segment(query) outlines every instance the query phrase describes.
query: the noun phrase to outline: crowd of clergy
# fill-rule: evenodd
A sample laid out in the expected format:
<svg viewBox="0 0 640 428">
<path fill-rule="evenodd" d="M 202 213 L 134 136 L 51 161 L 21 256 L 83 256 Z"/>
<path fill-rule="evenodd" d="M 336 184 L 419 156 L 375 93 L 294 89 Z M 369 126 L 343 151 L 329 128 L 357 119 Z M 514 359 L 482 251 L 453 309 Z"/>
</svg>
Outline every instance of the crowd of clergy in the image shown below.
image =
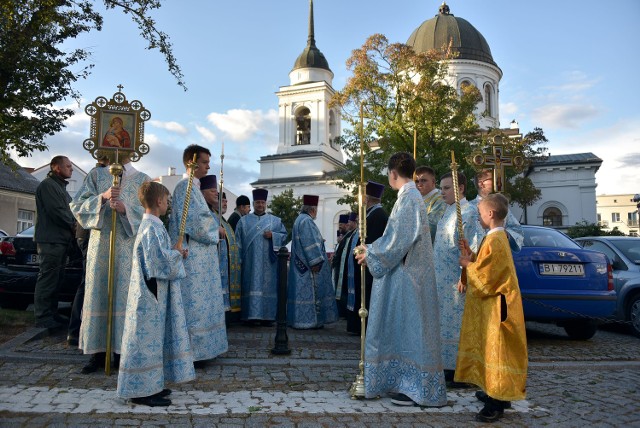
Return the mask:
<svg viewBox="0 0 640 428">
<path fill-rule="evenodd" d="M 446 388 L 480 386 L 476 396 L 486 405 L 476 417 L 489 423 L 500 418 L 512 400 L 524 399 L 527 353 L 519 291 L 510 257 L 491 259 L 489 273 L 474 270 L 485 258 L 487 236 L 497 230 L 509 250 L 518 249 L 523 239 L 520 225 L 507 208 L 504 221 L 498 218 L 491 170 L 482 171 L 475 179 L 479 195 L 474 201 L 465 200 L 467 178 L 458 173 L 464 242 L 458 234 L 456 208 L 451 171 L 442 175 L 437 189 L 435 170 L 425 166 L 417 167 L 414 159 L 408 153 L 396 153 L 388 161 L 389 188 L 398 192 L 392 212 L 387 215 L 381 203 L 388 186 L 370 181 L 366 187 L 366 235 L 363 243 L 356 213 L 339 216 L 338 243 L 329 260 L 322 235 L 315 223 L 319 201 L 318 195 L 304 195 L 302 208 L 292 228 L 287 293 L 287 324 L 295 329 L 318 329 L 345 317 L 347 334 L 360 335 L 362 325 L 366 325 L 364 380 L 366 398 L 389 395 L 395 405 L 446 406 Z M 205 148 L 194 144 L 185 149 L 183 157 L 186 172 L 169 199 L 168 190 L 138 170 L 125 157 L 119 186 L 114 186 L 108 168 L 93 168 L 69 206 L 80 227 L 91 230 L 87 254 L 84 300 L 78 347 L 92 357 L 82 373 L 90 373 L 105 365 L 107 346 L 109 255 L 112 212 L 116 211 L 116 249 L 112 319 L 112 351 L 119 356 L 118 396 L 149 406 L 166 406 L 171 403 L 166 383 L 194 380 L 196 368 L 228 351 L 227 326 L 234 323 L 271 326 L 276 318 L 278 273 L 277 250 L 287 243 L 287 231 L 281 219 L 267 211 L 268 190 L 253 189 L 253 211 L 247 196 L 240 196 L 228 221 L 223 216 L 227 210 L 226 194 L 220 195 L 216 175 L 209 175 L 211 153 Z M 497 218 L 492 224 L 482 217 L 483 208 Z M 493 278 L 500 264 L 506 264 L 502 278 Z M 480 296 L 473 311 L 469 310 L 471 295 Z M 475 345 L 490 341 L 492 353 Z M 362 303 L 368 310 L 368 318 L 360 318 Z M 361 280 L 365 275 L 363 303 Z"/>
</svg>

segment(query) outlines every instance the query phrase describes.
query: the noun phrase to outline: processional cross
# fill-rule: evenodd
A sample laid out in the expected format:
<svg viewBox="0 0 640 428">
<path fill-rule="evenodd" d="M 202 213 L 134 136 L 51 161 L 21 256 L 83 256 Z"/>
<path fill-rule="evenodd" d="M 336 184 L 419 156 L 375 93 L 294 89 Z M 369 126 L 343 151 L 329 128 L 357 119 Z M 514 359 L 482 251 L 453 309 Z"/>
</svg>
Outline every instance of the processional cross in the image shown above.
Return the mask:
<svg viewBox="0 0 640 428">
<path fill-rule="evenodd" d="M 524 164 L 524 160 L 522 156 L 518 155 L 514 155 L 506 150 L 503 145 L 501 136 L 495 136 L 491 145 L 491 154 L 486 154 L 481 149 L 472 153 L 472 160 L 474 165 L 481 168 L 492 167 L 493 171 L 493 176 L 494 192 L 503 193 L 505 189 L 505 168 L 510 167 L 521 168 Z"/>
</svg>

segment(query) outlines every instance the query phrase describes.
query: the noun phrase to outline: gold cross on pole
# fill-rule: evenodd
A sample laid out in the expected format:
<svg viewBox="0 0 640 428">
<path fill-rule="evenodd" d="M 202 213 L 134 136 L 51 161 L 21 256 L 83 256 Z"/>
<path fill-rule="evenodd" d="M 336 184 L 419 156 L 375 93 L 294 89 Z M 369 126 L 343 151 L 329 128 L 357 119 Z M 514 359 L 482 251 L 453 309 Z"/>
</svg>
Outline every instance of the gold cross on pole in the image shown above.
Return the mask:
<svg viewBox="0 0 640 428">
<path fill-rule="evenodd" d="M 495 136 L 491 145 L 491 154 L 486 154 L 480 150 L 476 151 L 472 155 L 473 164 L 481 168 L 492 167 L 493 171 L 493 178 L 494 192 L 503 193 L 505 189 L 505 167 L 511 167 L 520 168 L 524 163 L 524 159 L 519 155 L 514 155 L 506 150 L 503 145 L 501 136 Z"/>
</svg>

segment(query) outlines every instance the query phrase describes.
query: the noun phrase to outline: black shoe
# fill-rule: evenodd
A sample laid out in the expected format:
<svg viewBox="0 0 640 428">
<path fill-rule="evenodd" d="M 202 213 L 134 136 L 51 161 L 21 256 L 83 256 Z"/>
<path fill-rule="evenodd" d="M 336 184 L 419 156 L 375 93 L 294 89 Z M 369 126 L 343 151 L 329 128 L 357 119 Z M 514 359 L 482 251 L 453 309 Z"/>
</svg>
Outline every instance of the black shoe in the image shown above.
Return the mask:
<svg viewBox="0 0 640 428">
<path fill-rule="evenodd" d="M 71 347 L 78 347 L 79 343 L 79 341 L 78 337 L 68 336 L 67 337 L 67 345 Z"/>
<path fill-rule="evenodd" d="M 398 393 L 399 394 L 393 394 L 391 397 L 391 403 L 400 406 L 415 406 L 416 404 L 413 400 L 404 394 Z"/>
<path fill-rule="evenodd" d="M 447 381 L 446 384 L 447 387 L 453 389 L 459 389 L 470 388 L 471 386 L 470 384 L 461 382 L 451 381 Z"/>
<path fill-rule="evenodd" d="M 105 354 L 103 353 L 92 354 L 92 355 L 89 361 L 81 370 L 81 374 L 89 374 L 95 372 L 99 369 L 104 368 L 105 364 Z"/>
<path fill-rule="evenodd" d="M 205 368 L 207 364 L 207 360 L 202 360 L 198 361 L 194 361 L 194 368 L 197 369 L 201 369 Z"/>
<path fill-rule="evenodd" d="M 489 397 L 485 392 L 480 390 L 481 391 L 476 391 L 475 396 L 478 400 L 484 403 L 486 403 L 489 401 Z M 510 401 L 499 401 L 502 405 L 503 409 L 509 409 L 512 407 Z M 497 401 L 499 400 L 495 400 L 493 401 Z"/>
<path fill-rule="evenodd" d="M 164 397 L 165 397 L 171 394 L 173 390 L 165 388 L 160 392 L 154 395 L 161 398 Z"/>
<path fill-rule="evenodd" d="M 495 422 L 501 418 L 504 413 L 502 409 L 489 408 L 486 405 L 475 417 L 476 421 L 482 422 L 486 422 L 490 423 Z"/>
<path fill-rule="evenodd" d="M 151 396 L 146 397 L 132 398 L 131 401 L 132 403 L 137 404 L 144 405 L 152 407 L 165 407 L 171 405 L 171 400 L 163 397 L 161 397 L 156 394 Z"/>
<path fill-rule="evenodd" d="M 272 327 L 274 325 L 274 321 L 268 320 L 261 320 L 259 323 L 260 326 L 267 327 Z"/>
</svg>

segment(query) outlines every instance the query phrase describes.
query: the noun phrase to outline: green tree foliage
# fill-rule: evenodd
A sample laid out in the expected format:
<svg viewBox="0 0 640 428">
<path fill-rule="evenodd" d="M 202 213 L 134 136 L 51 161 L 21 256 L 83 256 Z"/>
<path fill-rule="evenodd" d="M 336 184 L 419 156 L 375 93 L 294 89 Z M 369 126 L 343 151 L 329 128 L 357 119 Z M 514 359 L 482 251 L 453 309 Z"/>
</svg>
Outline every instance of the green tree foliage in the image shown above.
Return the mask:
<svg viewBox="0 0 640 428">
<path fill-rule="evenodd" d="M 357 184 L 360 180 L 360 157 L 361 127 L 360 111 L 362 107 L 364 119 L 362 124 L 365 159 L 365 179 L 387 184 L 386 165 L 391 154 L 399 151 L 414 152 L 414 129 L 417 137 L 416 157 L 419 165 L 430 165 L 439 176 L 449 170 L 451 162 L 451 150 L 455 152 L 456 162 L 469 179 L 467 185 L 468 197 L 475 197 L 472 179 L 476 171 L 469 156 L 472 151 L 486 143 L 488 137 L 497 133 L 488 134 L 479 129 L 474 111 L 482 96 L 477 88 L 471 85 L 463 86 L 461 92 L 445 83 L 448 71 L 449 61 L 455 57 L 445 49 L 417 54 L 410 46 L 397 43 L 389 43 L 385 36 L 376 34 L 367 39 L 361 48 L 354 50 L 347 62 L 347 68 L 353 72 L 342 91 L 336 92 L 331 104 L 342 108 L 344 120 L 349 123 L 339 141 L 348 157 L 343 186 L 353 191 L 353 195 L 339 200 L 344 204 L 353 204 L 357 193 Z M 541 130 L 537 129 L 517 143 L 506 138 L 505 149 L 527 154 L 527 159 L 536 154 L 543 154 L 546 149 L 536 148 L 534 144 L 546 141 Z M 389 210 L 395 199 L 395 194 L 387 188 L 383 196 L 383 204 Z"/>
<path fill-rule="evenodd" d="M 63 42 L 94 30 L 100 31 L 103 23 L 103 17 L 94 10 L 94 2 L 87 0 L 0 0 L 0 161 L 7 163 L 10 150 L 14 150 L 20 156 L 28 156 L 34 151 L 43 151 L 47 149 L 45 138 L 61 130 L 64 126 L 64 121 L 74 114 L 73 109 L 53 107 L 55 103 L 71 98 L 80 103 L 81 94 L 72 87 L 77 80 L 87 78 L 93 65 L 86 63 L 90 55 L 89 49 L 63 50 Z M 182 73 L 172 52 L 172 46 L 167 35 L 156 29 L 154 20 L 149 16 L 150 11 L 161 6 L 160 0 L 102 0 L 108 9 L 119 9 L 130 16 L 140 29 L 142 37 L 148 42 L 148 49 L 158 49 L 164 56 L 171 74 L 175 76 L 179 85 L 186 89 Z"/>
<path fill-rule="evenodd" d="M 273 197 L 271 203 L 270 201 L 269 209 L 272 214 L 280 218 L 287 230 L 287 237 L 286 242 L 291 241 L 292 229 L 295 221 L 301 210 L 303 201 L 302 197 L 293 197 L 293 189 L 289 189 Z"/>
<path fill-rule="evenodd" d="M 603 230 L 603 226 L 595 223 L 590 223 L 584 220 L 567 229 L 567 235 L 572 238 L 592 236 L 625 236 L 625 234 L 615 227 L 610 231 Z"/>
</svg>

